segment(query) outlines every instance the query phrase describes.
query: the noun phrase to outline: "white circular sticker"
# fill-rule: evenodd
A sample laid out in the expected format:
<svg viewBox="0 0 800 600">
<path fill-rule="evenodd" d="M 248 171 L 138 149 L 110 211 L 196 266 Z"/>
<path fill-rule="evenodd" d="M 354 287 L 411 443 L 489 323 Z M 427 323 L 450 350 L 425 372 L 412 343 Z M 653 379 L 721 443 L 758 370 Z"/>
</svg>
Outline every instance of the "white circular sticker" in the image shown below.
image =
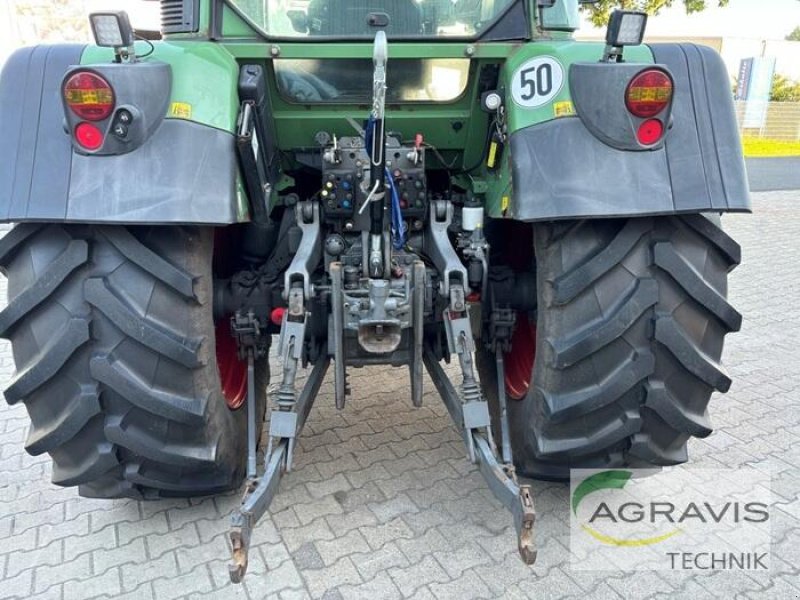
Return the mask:
<svg viewBox="0 0 800 600">
<path fill-rule="evenodd" d="M 511 89 L 514 102 L 522 107 L 531 108 L 539 107 L 548 103 L 561 91 L 564 81 L 564 69 L 560 62 L 551 56 L 542 56 L 527 61 L 517 69 L 513 76 Z"/>
</svg>

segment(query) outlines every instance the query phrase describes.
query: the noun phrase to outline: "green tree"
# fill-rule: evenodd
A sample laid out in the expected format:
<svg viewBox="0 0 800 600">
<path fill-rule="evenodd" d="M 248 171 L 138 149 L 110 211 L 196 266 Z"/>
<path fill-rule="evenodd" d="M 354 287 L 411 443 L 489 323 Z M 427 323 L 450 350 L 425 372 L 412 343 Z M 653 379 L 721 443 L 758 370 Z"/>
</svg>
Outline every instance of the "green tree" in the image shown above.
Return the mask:
<svg viewBox="0 0 800 600">
<path fill-rule="evenodd" d="M 12 0 L 12 6 L 15 10 L 16 16 L 20 29 L 23 33 L 21 43 L 26 44 L 63 42 L 72 41 L 88 41 L 91 37 L 88 18 L 89 11 L 84 0 Z"/>
<path fill-rule="evenodd" d="M 617 8 L 628 10 L 638 10 L 646 12 L 650 15 L 657 15 L 662 9 L 671 7 L 677 0 L 600 0 L 596 4 L 584 5 L 584 9 L 589 13 L 590 19 L 595 26 L 606 27 L 611 12 Z M 680 0 L 685 7 L 687 14 L 699 12 L 706 9 L 709 3 L 716 2 L 718 6 L 727 6 L 729 0 L 688 0 Z"/>
<path fill-rule="evenodd" d="M 775 74 L 772 85 L 770 100 L 776 102 L 800 102 L 800 82 L 794 81 L 780 74 Z"/>
<path fill-rule="evenodd" d="M 800 26 L 798 26 L 788 35 L 784 38 L 788 41 L 800 41 Z"/>
</svg>

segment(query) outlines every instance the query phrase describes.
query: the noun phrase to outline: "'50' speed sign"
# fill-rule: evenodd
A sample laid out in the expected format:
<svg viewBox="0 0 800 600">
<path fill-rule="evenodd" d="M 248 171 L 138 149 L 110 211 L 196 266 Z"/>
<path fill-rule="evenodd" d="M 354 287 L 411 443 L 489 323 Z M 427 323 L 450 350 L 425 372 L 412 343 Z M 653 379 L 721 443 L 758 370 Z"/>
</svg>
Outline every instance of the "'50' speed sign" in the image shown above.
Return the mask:
<svg viewBox="0 0 800 600">
<path fill-rule="evenodd" d="M 561 63 L 553 57 L 547 56 L 542 56 L 527 61 L 516 70 L 513 76 L 511 89 L 514 102 L 520 106 L 528 108 L 537 108 L 550 102 L 562 89 L 564 82 L 564 69 Z"/>
</svg>

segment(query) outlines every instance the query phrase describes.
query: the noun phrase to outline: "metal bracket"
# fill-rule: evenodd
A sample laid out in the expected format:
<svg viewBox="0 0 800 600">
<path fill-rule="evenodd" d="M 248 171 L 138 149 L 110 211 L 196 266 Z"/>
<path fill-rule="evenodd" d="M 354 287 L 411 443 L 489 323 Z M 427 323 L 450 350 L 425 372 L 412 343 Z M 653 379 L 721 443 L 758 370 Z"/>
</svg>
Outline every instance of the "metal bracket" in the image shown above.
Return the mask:
<svg viewBox="0 0 800 600">
<path fill-rule="evenodd" d="M 477 459 L 474 441 L 472 433 L 477 432 L 483 429 L 490 433 L 490 420 L 487 402 L 483 400 L 479 401 L 474 400 L 462 404 L 463 420 L 463 426 L 465 431 L 469 432 L 467 439 L 467 447 L 469 458 L 472 463 L 476 463 Z"/>
<path fill-rule="evenodd" d="M 285 358 L 298 360 L 302 359 L 303 351 L 303 345 L 305 337 L 306 321 L 305 317 L 302 321 L 290 321 L 285 316 L 282 326 L 279 341 L 278 352 Z"/>
<path fill-rule="evenodd" d="M 470 319 L 467 315 L 460 317 L 453 317 L 450 308 L 444 310 L 444 317 L 446 336 L 450 353 L 458 355 L 464 352 L 474 352 L 475 348 Z"/>
<path fill-rule="evenodd" d="M 521 558 L 525 564 L 531 565 L 536 561 L 537 553 L 535 546 L 534 528 L 536 516 L 532 493 L 532 487 L 528 485 L 519 485 L 513 468 L 499 463 L 487 440 L 479 434 L 473 434 L 476 448 L 479 469 L 493 494 L 512 514 L 517 535 L 518 549 Z"/>
<path fill-rule="evenodd" d="M 235 339 L 237 344 L 239 359 L 244 360 L 248 357 L 248 353 L 251 349 L 255 358 L 260 358 L 267 355 L 271 337 L 263 334 L 262 328 L 259 320 L 255 316 L 254 312 L 251 310 L 244 314 L 238 310 L 230 320 L 230 330 L 231 334 Z"/>
<path fill-rule="evenodd" d="M 441 287 L 441 293 L 447 297 L 450 292 L 450 284 L 452 279 L 460 279 L 461 285 L 466 286 L 468 281 L 467 271 L 461 262 L 452 245 L 448 236 L 448 229 L 451 225 L 454 212 L 452 202 L 439 200 L 431 203 L 426 235 L 424 237 L 424 249 L 442 276 Z"/>
<path fill-rule="evenodd" d="M 270 417 L 269 442 L 268 456 L 271 452 L 273 439 L 284 440 L 288 440 L 286 463 L 286 471 L 290 473 L 293 459 L 295 440 L 297 429 L 297 413 L 292 410 L 276 410 L 272 409 Z"/>
<path fill-rule="evenodd" d="M 237 311 L 230 321 L 231 334 L 236 340 L 240 359 L 247 359 L 247 398 L 246 402 L 247 416 L 247 478 L 251 479 L 256 476 L 257 462 L 258 428 L 260 424 L 257 412 L 257 406 L 255 384 L 255 360 L 266 355 L 269 341 L 269 336 L 263 336 L 259 321 L 251 310 L 245 315 Z"/>
<path fill-rule="evenodd" d="M 306 298 L 312 298 L 311 282 L 311 273 L 318 263 L 321 256 L 321 235 L 319 206 L 317 202 L 307 201 L 301 201 L 295 206 L 296 221 L 302 232 L 300 244 L 290 266 L 285 272 L 284 285 L 284 298 L 288 299 L 293 282 L 302 281 L 303 291 Z"/>
<path fill-rule="evenodd" d="M 505 377 L 503 353 L 501 349 L 496 352 L 496 362 L 497 384 L 498 402 L 500 411 L 501 441 L 501 449 L 503 462 L 507 464 L 513 464 L 513 459 L 510 440 L 510 427 L 505 386 Z"/>
<path fill-rule="evenodd" d="M 465 429 L 472 430 L 476 430 L 490 426 L 490 420 L 488 408 L 488 403 L 484 401 L 471 401 L 462 405 L 463 417 L 463 425 Z"/>
<path fill-rule="evenodd" d="M 330 264 L 329 271 L 331 279 L 331 289 L 332 323 L 333 327 L 332 336 L 334 367 L 334 396 L 337 409 L 342 410 L 345 405 L 347 392 L 346 377 L 346 369 L 344 353 L 344 330 L 342 266 L 340 262 L 334 262 Z"/>
<path fill-rule="evenodd" d="M 296 403 L 292 412 L 274 411 L 271 418 L 279 417 L 275 431 L 288 434 L 279 438 L 274 448 L 268 451 L 265 471 L 262 477 L 254 477 L 248 479 L 240 507 L 231 515 L 231 528 L 229 535 L 232 546 L 232 560 L 229 566 L 230 579 L 234 583 L 241 583 L 248 566 L 248 556 L 252 533 L 258 520 L 265 514 L 278 489 L 279 483 L 283 473 L 288 472 L 291 460 L 291 448 L 302 430 L 330 363 L 330 359 L 326 358 L 316 363 Z M 281 418 L 282 415 L 292 415 L 293 418 Z M 270 433 L 274 432 L 271 420 Z"/>
<path fill-rule="evenodd" d="M 533 564 L 537 556 L 534 537 L 535 514 L 531 485 L 519 485 L 513 465 L 509 464 L 501 464 L 498 460 L 489 437 L 476 428 L 468 428 L 466 424 L 477 425 L 485 422 L 489 414 L 476 407 L 470 407 L 470 403 L 462 404 L 458 394 L 430 348 L 425 348 L 424 361 L 432 381 L 443 400 L 454 423 L 460 428 L 468 448 L 473 448 L 474 460 L 493 494 L 512 514 L 517 535 L 518 548 L 521 558 L 525 564 Z M 477 401 L 473 404 L 486 404 Z"/>
<path fill-rule="evenodd" d="M 412 360 L 409 367 L 410 371 L 411 392 L 412 404 L 416 407 L 421 407 L 423 402 L 423 355 L 425 289 L 426 277 L 426 270 L 423 261 L 415 261 L 413 267 L 413 286 L 412 302 L 413 310 L 413 339 Z"/>
</svg>

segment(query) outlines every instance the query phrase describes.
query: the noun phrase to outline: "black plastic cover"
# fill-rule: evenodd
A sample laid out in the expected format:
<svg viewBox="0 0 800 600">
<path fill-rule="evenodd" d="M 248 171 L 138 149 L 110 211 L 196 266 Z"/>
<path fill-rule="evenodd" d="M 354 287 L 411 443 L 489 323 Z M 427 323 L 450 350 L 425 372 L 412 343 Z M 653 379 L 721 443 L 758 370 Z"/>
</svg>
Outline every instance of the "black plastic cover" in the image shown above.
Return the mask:
<svg viewBox="0 0 800 600">
<path fill-rule="evenodd" d="M 750 197 L 727 71 L 719 55 L 709 48 L 688 44 L 652 45 L 656 62 L 666 66 L 674 78 L 673 123 L 663 148 L 647 152 L 634 152 L 612 148 L 590 132 L 579 117 L 562 118 L 513 132 L 510 139 L 514 195 L 508 214 L 517 220 L 534 221 L 579 218 L 658 215 L 701 212 L 750 212 Z"/>
<path fill-rule="evenodd" d="M 648 151 L 663 146 L 663 138 L 653 145 L 645 146 L 638 141 L 637 130 L 646 119 L 634 116 L 628 110 L 624 100 L 630 81 L 643 71 L 658 68 L 669 75 L 668 69 L 663 65 L 657 65 L 637 63 L 619 63 L 598 62 L 594 63 L 573 63 L 569 71 L 570 91 L 576 112 L 588 129 L 603 142 L 619 150 Z M 663 124 L 671 123 L 671 104 L 656 116 Z"/>
<path fill-rule="evenodd" d="M 63 212 L 59 215 L 52 212 L 49 198 L 66 198 L 70 179 L 71 142 L 64 130 L 64 115 L 61 99 L 61 85 L 64 74 L 70 65 L 79 63 L 85 45 L 54 45 L 20 49 L 9 57 L 0 75 L 0 164 L 0 218 L 4 221 L 51 216 L 60 219 L 64 218 Z"/>
<path fill-rule="evenodd" d="M 693 204 L 690 198 L 695 197 L 694 205 L 708 203 L 713 209 L 730 210 L 750 210 L 750 199 L 740 136 L 736 119 L 730 77 L 720 55 L 709 47 L 691 44 L 652 44 L 651 48 L 656 62 L 664 64 L 670 69 L 675 81 L 673 108 L 674 125 L 666 144 L 678 208 Z"/>
<path fill-rule="evenodd" d="M 3 144 L 0 153 L 0 222 L 48 221 L 65 222 L 231 224 L 246 218 L 239 206 L 236 185 L 238 173 L 234 136 L 230 133 L 188 121 L 163 118 L 146 142 L 127 154 L 111 156 L 86 156 L 73 151 L 61 99 L 61 83 L 70 66 L 79 63 L 84 45 L 55 45 L 20 49 L 9 58 L 0 76 L 0 134 Z"/>
<path fill-rule="evenodd" d="M 230 224 L 244 220 L 246 214 L 239 214 L 236 185 L 238 171 L 234 135 L 224 131 L 185 120 L 165 119 L 150 140 L 132 153 L 114 156 L 85 156 L 73 152 L 69 196 L 50 200 L 53 217 L 60 211 L 65 221 L 85 222 L 169 224 L 174 223 L 197 224 Z"/>
<path fill-rule="evenodd" d="M 279 169 L 278 150 L 276 142 L 277 138 L 270 99 L 267 88 L 266 74 L 263 66 L 256 64 L 246 64 L 241 67 L 238 85 L 240 100 L 252 103 L 256 115 L 255 126 L 259 141 L 264 172 L 266 173 L 268 182 L 274 185 L 279 175 Z"/>
<path fill-rule="evenodd" d="M 161 31 L 163 34 L 180 33 L 192 33 L 199 31 L 200 5 L 200 0 L 161 0 Z"/>
<path fill-rule="evenodd" d="M 94 123 L 104 134 L 104 141 L 101 147 L 95 151 L 88 151 L 84 149 L 73 140 L 73 148 L 79 153 L 97 155 L 112 155 L 130 153 L 147 141 L 154 133 L 167 114 L 171 94 L 172 74 L 170 65 L 160 62 L 114 63 L 70 67 L 63 76 L 64 81 L 75 72 L 91 71 L 103 77 L 114 91 L 116 105 L 114 111 L 107 119 Z M 132 117 L 124 136 L 119 136 L 114 133 L 114 126 L 124 110 Z M 82 120 L 68 109 L 62 93 L 63 109 L 69 131 L 73 131 Z"/>
</svg>

